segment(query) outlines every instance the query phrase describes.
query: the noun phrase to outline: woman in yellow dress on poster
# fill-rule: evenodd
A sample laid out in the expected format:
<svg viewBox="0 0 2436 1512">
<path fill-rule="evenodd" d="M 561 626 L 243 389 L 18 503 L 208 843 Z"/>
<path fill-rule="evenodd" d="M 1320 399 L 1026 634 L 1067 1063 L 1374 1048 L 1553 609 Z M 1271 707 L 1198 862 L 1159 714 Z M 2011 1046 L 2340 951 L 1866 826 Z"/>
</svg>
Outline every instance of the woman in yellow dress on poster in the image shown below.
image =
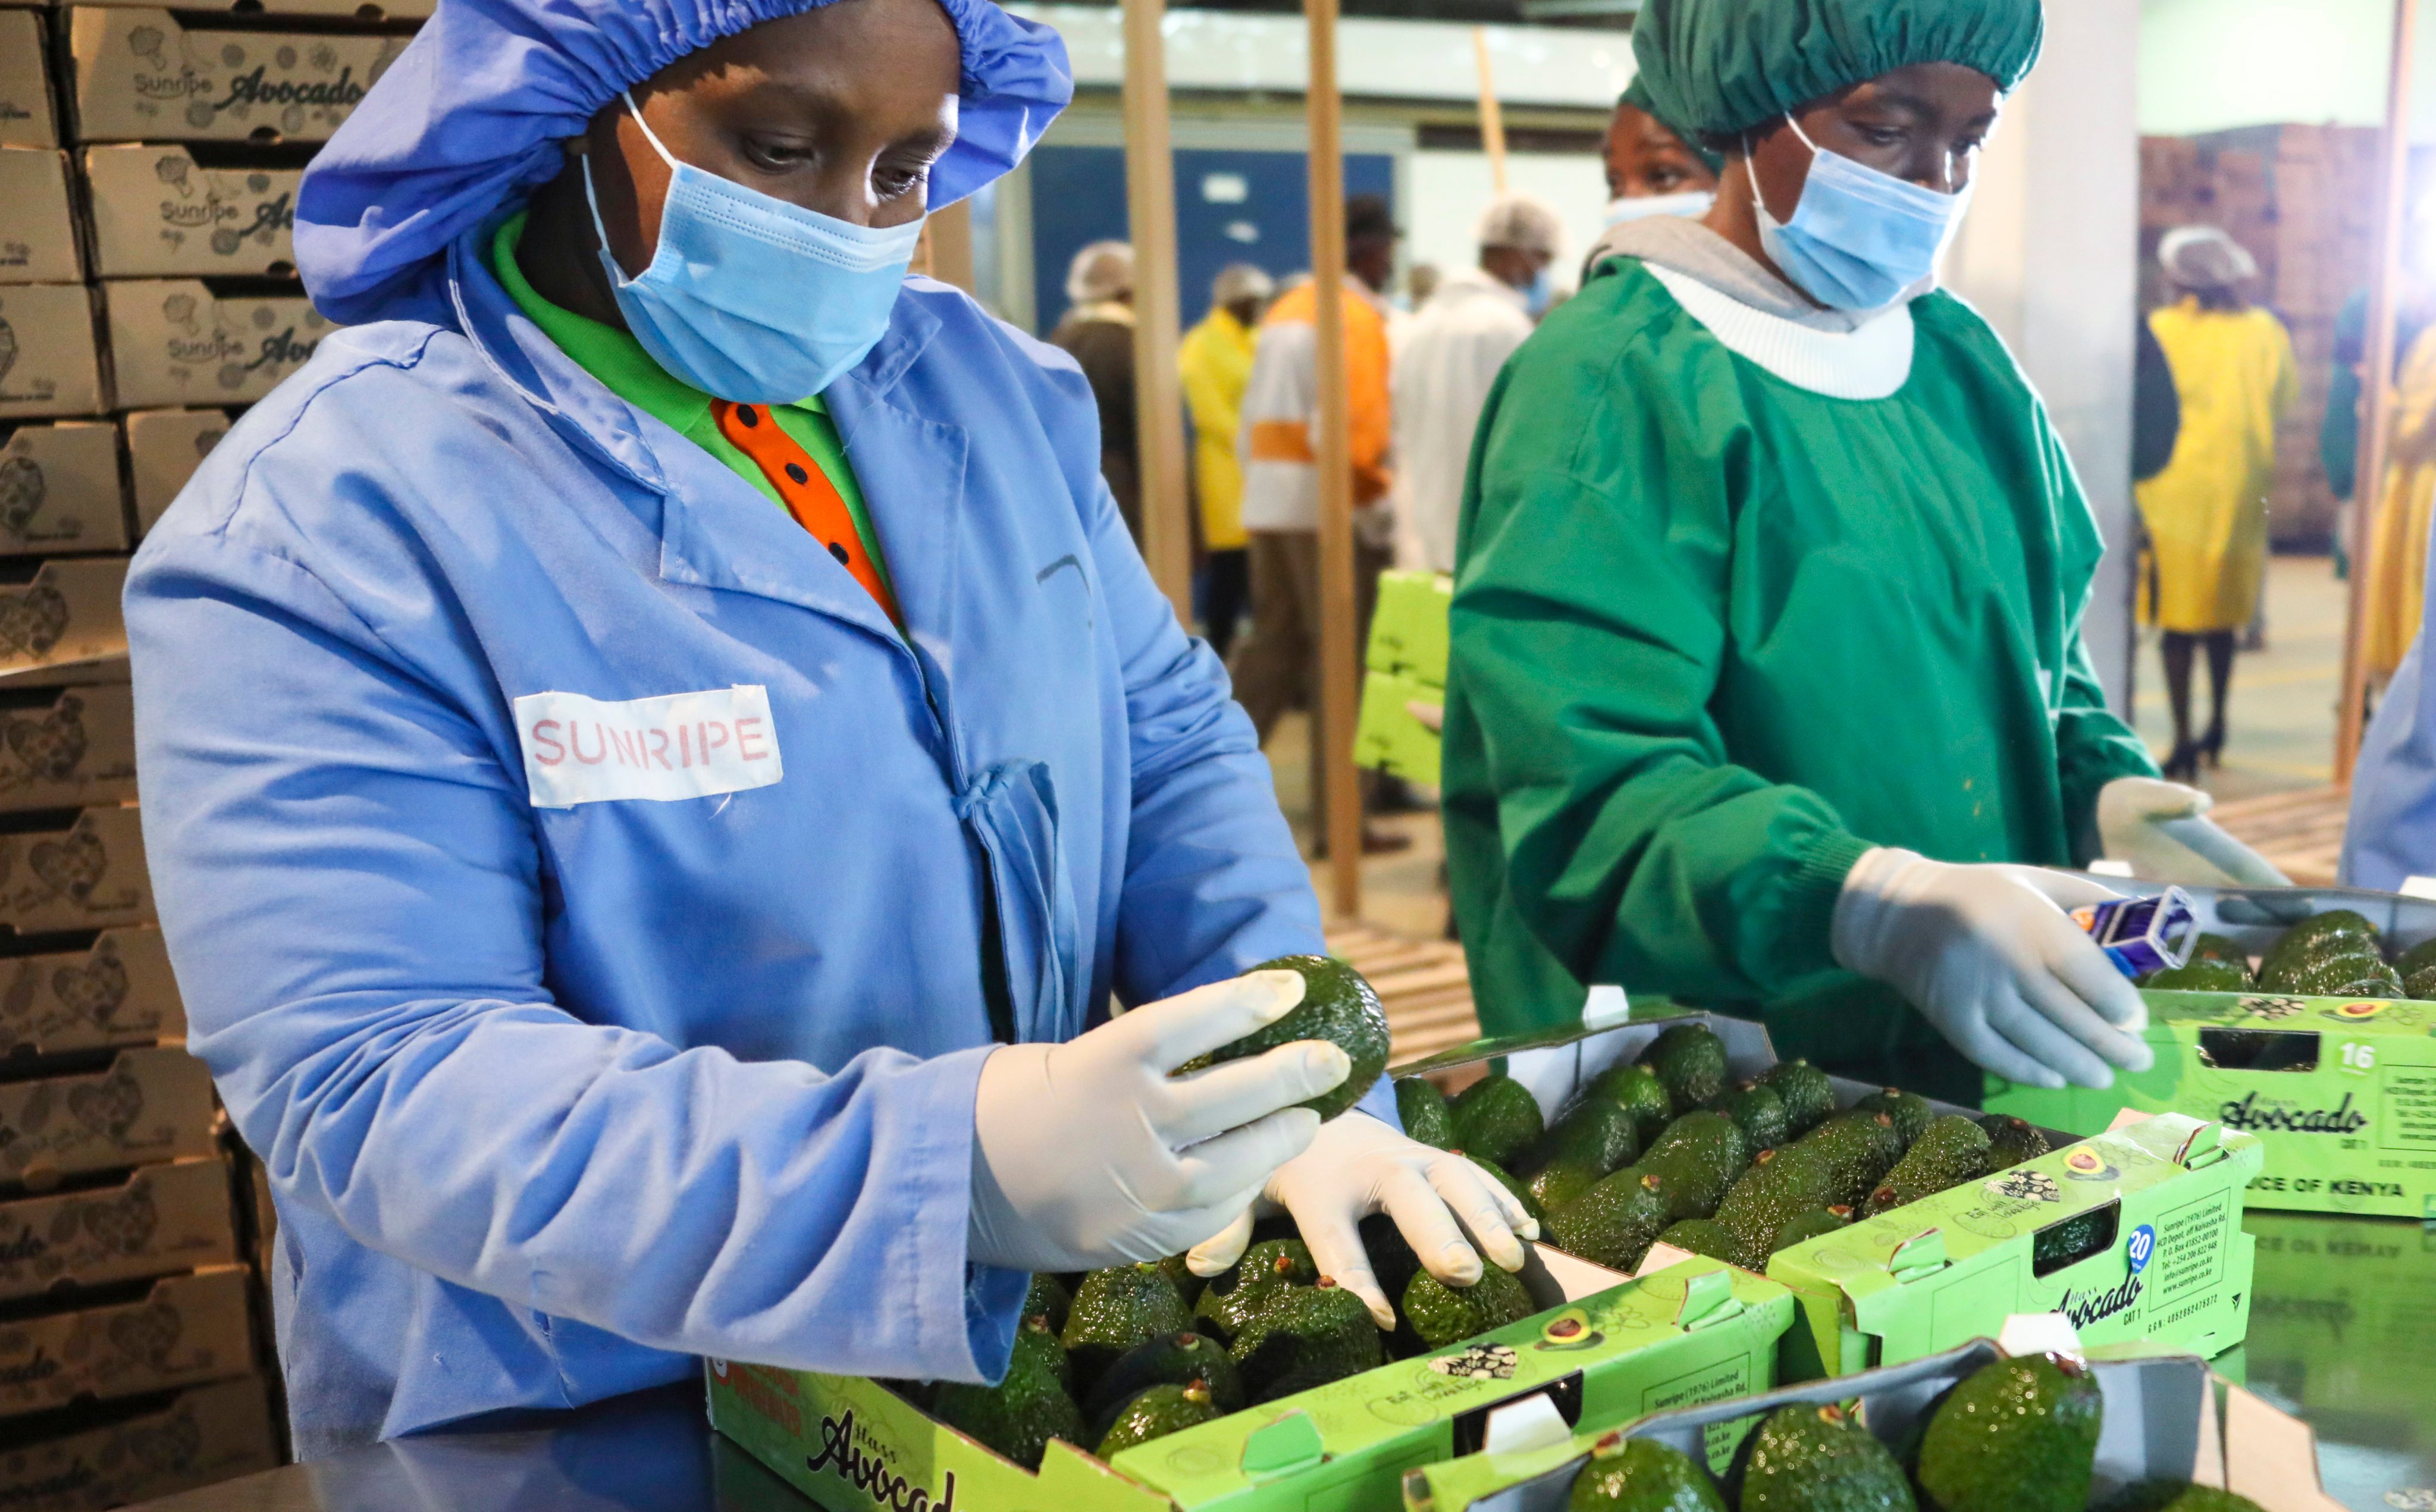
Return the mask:
<svg viewBox="0 0 2436 1512">
<path fill-rule="evenodd" d="M 2175 742 L 2163 773 L 2171 781 L 2193 778 L 2203 756 L 2213 766 L 2220 759 L 2236 634 L 2258 608 L 2267 542 L 2268 499 L 2274 477 L 2276 424 L 2299 397 L 2289 336 L 2271 312 L 2248 304 L 2238 286 L 2256 272 L 2255 261 L 2219 228 L 2197 226 L 2168 232 L 2160 246 L 2160 262 L 2183 298 L 2150 315 L 2149 326 L 2168 358 L 2183 419 L 2174 452 L 2165 470 L 2136 487 L 2137 503 L 2149 532 L 2151 571 L 2146 600 L 2149 619 L 2163 630 L 2163 654 Z M 2211 720 L 2205 734 L 2194 739 L 2190 722 L 2192 660 L 2201 646 L 2206 651 L 2211 685 Z"/>
</svg>

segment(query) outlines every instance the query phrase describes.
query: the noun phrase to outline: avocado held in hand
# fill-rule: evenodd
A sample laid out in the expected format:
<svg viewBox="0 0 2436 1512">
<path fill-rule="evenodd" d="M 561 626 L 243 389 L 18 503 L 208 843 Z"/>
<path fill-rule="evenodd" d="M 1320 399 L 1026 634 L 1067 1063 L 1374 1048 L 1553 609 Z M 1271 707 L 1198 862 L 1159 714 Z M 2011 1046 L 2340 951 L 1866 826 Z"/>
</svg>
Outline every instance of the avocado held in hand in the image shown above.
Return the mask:
<svg viewBox="0 0 2436 1512">
<path fill-rule="evenodd" d="M 1368 982 L 1346 962 L 1316 955 L 1293 955 L 1266 962 L 1253 970 L 1295 970 L 1306 980 L 1303 1000 L 1278 1021 L 1185 1065 L 1180 1071 L 1200 1070 L 1216 1064 L 1260 1054 L 1277 1047 L 1302 1040 L 1326 1040 L 1343 1049 L 1352 1065 L 1348 1076 L 1336 1087 L 1301 1104 L 1318 1113 L 1323 1121 L 1334 1118 L 1360 1102 L 1383 1072 L 1389 1053 L 1389 1032 L 1380 1000 Z"/>
<path fill-rule="evenodd" d="M 1673 1448 L 1654 1441 L 1610 1434 L 1602 1438 L 1572 1484 L 1567 1512 L 1727 1512 L 1727 1505 L 1705 1469 Z"/>
<path fill-rule="evenodd" d="M 1940 1512 L 2080 1512 L 2087 1504 L 2103 1410 L 2103 1398 L 2093 1377 L 2079 1364 L 2053 1356 L 2032 1355 L 1992 1363 L 1956 1386 L 1937 1409 L 1920 1443 L 1917 1476 L 1922 1491 Z"/>
<path fill-rule="evenodd" d="M 1493 1264 L 1486 1264 L 1479 1283 L 1464 1288 L 1451 1287 L 1425 1273 L 1414 1276 L 1401 1296 L 1403 1317 L 1425 1346 L 1439 1348 L 1528 1317 L 1536 1309 L 1522 1280 Z"/>
</svg>

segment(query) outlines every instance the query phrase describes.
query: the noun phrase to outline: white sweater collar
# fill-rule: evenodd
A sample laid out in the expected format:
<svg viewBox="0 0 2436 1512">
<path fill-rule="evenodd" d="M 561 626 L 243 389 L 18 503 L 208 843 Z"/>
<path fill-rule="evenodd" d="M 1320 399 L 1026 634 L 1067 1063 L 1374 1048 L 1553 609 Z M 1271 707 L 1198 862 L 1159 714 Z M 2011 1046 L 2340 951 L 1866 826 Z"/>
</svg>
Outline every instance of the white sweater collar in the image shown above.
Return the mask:
<svg viewBox="0 0 2436 1512">
<path fill-rule="evenodd" d="M 1914 355 L 1915 326 L 1906 300 L 1848 333 L 1816 329 L 1752 307 L 1681 272 L 1645 261 L 1643 265 L 1686 311 L 1727 348 L 1794 386 L 1829 397 L 1850 400 L 1877 400 L 1891 396 L 1907 381 Z"/>
</svg>

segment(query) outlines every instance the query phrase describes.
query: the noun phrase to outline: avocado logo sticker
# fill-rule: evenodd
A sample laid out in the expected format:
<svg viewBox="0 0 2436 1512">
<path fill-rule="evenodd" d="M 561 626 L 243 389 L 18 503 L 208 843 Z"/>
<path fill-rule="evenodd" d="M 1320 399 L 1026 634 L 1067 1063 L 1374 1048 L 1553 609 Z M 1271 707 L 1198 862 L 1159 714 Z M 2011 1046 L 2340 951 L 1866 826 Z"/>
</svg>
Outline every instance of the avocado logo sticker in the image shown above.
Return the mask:
<svg viewBox="0 0 2436 1512">
<path fill-rule="evenodd" d="M 2325 1011 L 2327 1017 L 2345 1021 L 2363 1021 L 2375 1017 L 2384 1010 L 2387 1004 L 2381 1001 L 2356 1001 L 2344 1003 Z"/>
<path fill-rule="evenodd" d="M 1563 1310 L 1543 1326 L 1540 1339 L 1532 1346 L 1535 1349 L 1544 1351 L 1567 1351 L 1590 1348 L 1603 1342 L 1604 1334 L 1592 1328 L 1586 1311 L 1576 1307 Z"/>
<path fill-rule="evenodd" d="M 2118 1169 L 2111 1164 L 2092 1147 L 2084 1145 L 2074 1148 L 2066 1155 L 2064 1160 L 2066 1177 L 2077 1181 L 2097 1182 L 2115 1179 L 2120 1173 Z"/>
</svg>

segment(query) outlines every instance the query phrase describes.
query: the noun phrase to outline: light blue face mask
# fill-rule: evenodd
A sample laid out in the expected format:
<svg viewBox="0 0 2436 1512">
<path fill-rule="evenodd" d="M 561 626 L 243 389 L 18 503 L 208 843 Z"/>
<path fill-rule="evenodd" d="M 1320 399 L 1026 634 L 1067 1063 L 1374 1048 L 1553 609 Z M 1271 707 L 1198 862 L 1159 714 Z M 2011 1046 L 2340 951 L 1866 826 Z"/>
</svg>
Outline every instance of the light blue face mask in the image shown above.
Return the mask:
<svg viewBox="0 0 2436 1512">
<path fill-rule="evenodd" d="M 625 105 L 671 171 L 652 262 L 639 276 L 628 280 L 609 250 L 585 157 L 585 186 L 600 244 L 599 252 L 629 330 L 670 374 L 712 395 L 739 403 L 789 404 L 817 394 L 862 359 L 884 334 L 921 231 L 921 220 L 885 229 L 861 227 L 776 199 L 675 160 L 644 121 L 628 93 Z"/>
<path fill-rule="evenodd" d="M 1549 267 L 1543 266 L 1537 270 L 1531 283 L 1521 291 L 1524 298 L 1526 312 L 1535 319 L 1546 313 L 1554 301 L 1554 287 Z"/>
<path fill-rule="evenodd" d="M 1786 276 L 1824 305 L 1850 310 L 1875 310 L 1889 305 L 1909 289 L 1931 279 L 1968 206 L 1971 186 L 1952 194 L 1921 187 L 1815 145 L 1788 113 L 1785 120 L 1815 154 L 1801 199 L 1789 222 L 1778 223 L 1754 187 L 1753 197 L 1763 248 Z"/>
<path fill-rule="evenodd" d="M 1679 217 L 1696 218 L 1705 216 L 1714 203 L 1714 191 L 1687 190 L 1662 195 L 1616 198 L 1610 202 L 1606 214 L 1606 223 L 1610 226 L 1656 217 Z"/>
</svg>

